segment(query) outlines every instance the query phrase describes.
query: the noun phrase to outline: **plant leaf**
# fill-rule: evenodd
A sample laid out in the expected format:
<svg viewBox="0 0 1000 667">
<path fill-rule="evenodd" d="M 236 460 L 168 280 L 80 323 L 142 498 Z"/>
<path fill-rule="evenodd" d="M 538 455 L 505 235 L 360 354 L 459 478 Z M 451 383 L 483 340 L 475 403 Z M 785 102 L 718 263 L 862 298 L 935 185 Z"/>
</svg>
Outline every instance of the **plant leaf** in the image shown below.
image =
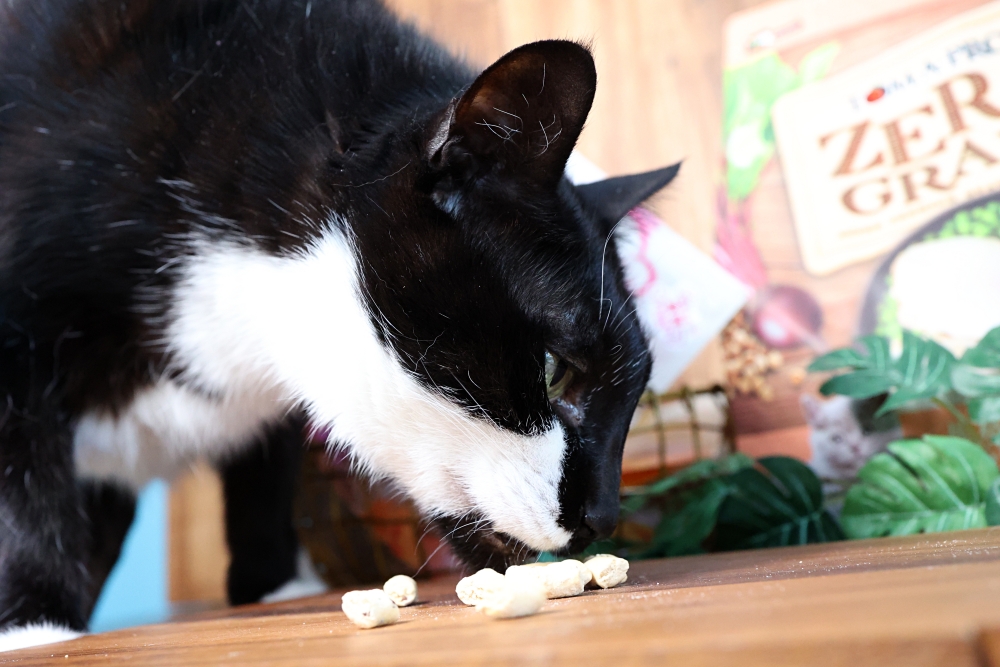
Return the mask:
<svg viewBox="0 0 1000 667">
<path fill-rule="evenodd" d="M 898 374 L 897 389 L 875 414 L 880 415 L 912 401 L 934 397 L 948 390 L 950 386 L 951 372 L 955 359 L 951 352 L 933 340 L 920 338 L 908 331 L 904 331 L 902 355 L 893 363 Z"/>
<path fill-rule="evenodd" d="M 847 367 L 855 369 L 870 369 L 885 372 L 891 368 L 892 362 L 888 339 L 877 335 L 868 335 L 857 340 L 855 346 L 834 350 L 815 359 L 808 368 L 809 372 L 835 370 Z M 863 349 L 864 353 L 858 350 L 858 345 Z"/>
<path fill-rule="evenodd" d="M 892 370 L 893 364 L 890 349 L 890 343 L 886 338 L 875 335 L 867 335 L 858 340 L 865 348 L 867 352 L 867 363 L 866 367 L 876 371 L 887 372 Z"/>
<path fill-rule="evenodd" d="M 843 533 L 830 515 L 824 510 L 821 484 L 812 470 L 799 461 L 786 457 L 768 457 L 758 460 L 758 467 L 741 470 L 728 477 L 730 489 L 719 510 L 715 536 L 715 547 L 724 550 L 811 543 L 843 539 Z"/>
<path fill-rule="evenodd" d="M 852 348 L 841 348 L 830 352 L 814 359 L 806 369 L 810 372 L 833 371 L 845 368 L 859 369 L 867 367 L 867 359 L 856 350 Z"/>
<path fill-rule="evenodd" d="M 720 459 L 707 459 L 695 462 L 674 474 L 652 483 L 642 488 L 633 498 L 644 498 L 666 494 L 671 489 L 698 481 L 729 474 L 736 471 L 753 465 L 753 460 L 744 454 L 736 453 Z"/>
<path fill-rule="evenodd" d="M 1000 421 L 1000 396 L 990 396 L 992 397 L 975 398 L 968 401 L 969 415 L 972 420 L 979 424 L 986 424 Z"/>
<path fill-rule="evenodd" d="M 909 332 L 904 332 L 902 352 L 897 360 L 891 357 L 888 338 L 872 335 L 861 338 L 858 342 L 864 348 L 864 354 L 853 348 L 837 350 L 816 359 L 809 370 L 830 370 L 847 367 L 853 370 L 828 379 L 819 389 L 825 395 L 838 394 L 860 399 L 868 398 L 885 393 L 891 394 L 874 416 L 881 416 L 910 402 L 936 397 L 949 391 L 955 358 L 948 350 L 934 341 L 921 338 Z"/>
<path fill-rule="evenodd" d="M 730 485 L 719 479 L 711 479 L 696 490 L 687 495 L 683 505 L 679 511 L 665 514 L 657 526 L 649 547 L 636 556 L 642 558 L 665 557 L 694 554 L 703 552 L 702 544 L 711 533 L 716 524 L 719 508 L 730 492 Z"/>
<path fill-rule="evenodd" d="M 986 497 L 989 487 L 1000 474 L 994 461 L 977 445 L 963 438 L 947 436 L 926 436 L 921 440 L 900 441 L 889 445 L 889 453 L 877 454 L 859 472 L 859 480 L 847 493 L 841 519 L 845 533 L 851 538 L 862 538 L 954 530 L 984 526 Z"/>
<path fill-rule="evenodd" d="M 989 368 L 974 366 L 964 362 L 955 365 L 951 372 L 951 382 L 955 390 L 967 397 L 980 397 L 992 395 L 1000 395 L 1000 369 Z"/>
<path fill-rule="evenodd" d="M 996 327 L 987 333 L 979 342 L 976 346 L 966 351 L 961 360 L 963 364 L 983 368 L 1000 368 L 1000 327 Z"/>
<path fill-rule="evenodd" d="M 1000 477 L 998 477 L 991 485 L 987 495 L 985 510 L 985 517 L 987 525 L 994 526 L 1000 525 Z"/>
<path fill-rule="evenodd" d="M 896 379 L 883 371 L 873 370 L 859 370 L 830 378 L 820 386 L 820 392 L 824 395 L 838 394 L 856 398 L 867 398 L 888 392 L 896 385 Z"/>
</svg>

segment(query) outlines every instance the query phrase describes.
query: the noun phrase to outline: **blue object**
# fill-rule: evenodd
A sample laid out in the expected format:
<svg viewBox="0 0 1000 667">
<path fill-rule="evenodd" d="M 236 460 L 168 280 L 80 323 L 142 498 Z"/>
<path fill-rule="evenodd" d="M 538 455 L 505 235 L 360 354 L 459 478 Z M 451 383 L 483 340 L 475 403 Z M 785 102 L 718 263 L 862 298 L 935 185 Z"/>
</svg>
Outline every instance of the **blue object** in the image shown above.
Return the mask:
<svg viewBox="0 0 1000 667">
<path fill-rule="evenodd" d="M 138 497 L 135 519 L 125 539 L 119 560 L 111 572 L 100 595 L 90 622 L 90 632 L 102 632 L 136 625 L 166 621 L 170 614 L 167 588 L 167 544 L 168 486 L 163 480 L 155 480 L 146 486 Z"/>
</svg>

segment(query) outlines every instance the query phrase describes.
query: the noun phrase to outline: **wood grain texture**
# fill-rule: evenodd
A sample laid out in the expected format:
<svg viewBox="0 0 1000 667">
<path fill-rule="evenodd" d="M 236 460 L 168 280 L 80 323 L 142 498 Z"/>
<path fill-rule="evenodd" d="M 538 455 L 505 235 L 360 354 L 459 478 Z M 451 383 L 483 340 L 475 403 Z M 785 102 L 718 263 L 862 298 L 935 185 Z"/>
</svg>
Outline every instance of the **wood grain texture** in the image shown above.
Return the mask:
<svg viewBox="0 0 1000 667">
<path fill-rule="evenodd" d="M 982 629 L 1000 626 L 1000 528 L 976 531 L 692 557 L 635 563 L 627 585 L 607 591 L 591 591 L 577 598 L 549 601 L 538 616 L 510 621 L 491 621 L 459 603 L 453 594 L 454 578 L 422 584 L 420 605 L 403 609 L 399 625 L 373 630 L 357 630 L 339 611 L 339 593 L 272 605 L 256 605 L 205 614 L 170 623 L 87 637 L 63 644 L 3 654 L 0 664 L 23 665 L 374 665 L 601 665 L 772 666 L 810 665 L 971 667 L 979 664 L 983 642 L 977 639 Z"/>
<path fill-rule="evenodd" d="M 980 635 L 979 640 L 979 647 L 981 659 L 984 667 L 1000 667 L 1000 627 L 995 627 L 983 631 Z"/>
<path fill-rule="evenodd" d="M 201 465 L 192 469 L 188 474 L 174 481 L 171 487 L 169 510 L 169 561 L 168 585 L 170 602 L 224 602 L 226 598 L 226 576 L 229 560 L 228 548 L 225 541 L 223 518 L 224 506 L 222 485 L 217 473 L 207 466 Z"/>
</svg>

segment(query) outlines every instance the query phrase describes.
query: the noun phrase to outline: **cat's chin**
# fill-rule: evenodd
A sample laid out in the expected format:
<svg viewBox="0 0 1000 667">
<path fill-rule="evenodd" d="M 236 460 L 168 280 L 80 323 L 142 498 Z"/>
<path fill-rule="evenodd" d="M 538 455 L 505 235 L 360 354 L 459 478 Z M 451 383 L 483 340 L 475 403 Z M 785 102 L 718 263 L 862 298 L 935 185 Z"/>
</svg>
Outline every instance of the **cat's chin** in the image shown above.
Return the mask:
<svg viewBox="0 0 1000 667">
<path fill-rule="evenodd" d="M 485 568 L 491 568 L 501 573 L 505 572 L 508 567 L 535 560 L 539 552 L 514 537 L 494 530 L 484 517 L 467 515 L 460 518 L 450 517 L 440 517 L 435 520 L 435 524 L 442 533 L 455 555 L 470 569 L 474 571 Z"/>
</svg>

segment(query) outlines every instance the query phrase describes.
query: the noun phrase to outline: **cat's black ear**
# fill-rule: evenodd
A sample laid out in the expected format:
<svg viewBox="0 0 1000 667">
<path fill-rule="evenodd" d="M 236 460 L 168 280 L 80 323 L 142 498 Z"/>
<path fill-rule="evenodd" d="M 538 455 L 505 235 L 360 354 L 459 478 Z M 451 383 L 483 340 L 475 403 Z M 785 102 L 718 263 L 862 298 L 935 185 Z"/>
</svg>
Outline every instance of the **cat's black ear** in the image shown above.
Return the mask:
<svg viewBox="0 0 1000 667">
<path fill-rule="evenodd" d="M 473 178 L 492 171 L 517 179 L 529 179 L 542 185 L 553 186 L 561 179 L 566 162 L 578 138 L 592 104 L 596 85 L 596 72 L 593 59 L 587 48 L 571 41 L 551 40 L 524 45 L 506 54 L 484 71 L 461 97 L 453 102 L 432 128 L 424 156 L 433 168 L 455 174 L 462 178 Z"/>
<path fill-rule="evenodd" d="M 678 173 L 681 162 L 671 166 L 649 172 L 612 178 L 592 183 L 576 186 L 577 191 L 581 198 L 607 221 L 616 223 L 631 210 L 642 203 L 672 181 Z"/>
</svg>

